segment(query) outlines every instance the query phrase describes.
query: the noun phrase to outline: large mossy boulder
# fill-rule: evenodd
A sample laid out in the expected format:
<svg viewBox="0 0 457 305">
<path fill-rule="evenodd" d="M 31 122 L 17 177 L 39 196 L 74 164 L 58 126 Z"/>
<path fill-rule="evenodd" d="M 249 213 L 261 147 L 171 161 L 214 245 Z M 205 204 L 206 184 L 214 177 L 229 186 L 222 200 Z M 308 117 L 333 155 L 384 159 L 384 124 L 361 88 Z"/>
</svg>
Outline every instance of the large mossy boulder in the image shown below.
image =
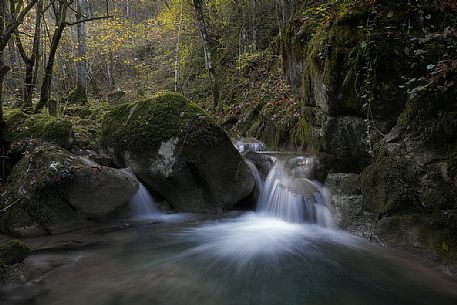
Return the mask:
<svg viewBox="0 0 457 305">
<path fill-rule="evenodd" d="M 229 208 L 251 193 L 254 186 L 254 179 L 251 172 L 226 134 L 202 109 L 179 94 L 175 93 L 162 93 L 150 98 L 119 106 L 107 114 L 102 123 L 101 144 L 112 157 L 117 166 L 131 167 L 136 175 L 151 189 L 159 193 L 176 209 L 182 211 L 199 211 Z"/>
<path fill-rule="evenodd" d="M 114 211 L 129 200 L 138 191 L 138 182 L 133 178 L 119 170 L 101 166 L 83 160 L 74 156 L 66 150 L 47 144 L 32 147 L 15 166 L 9 178 L 3 200 L 0 206 L 0 231 L 15 236 L 35 236 L 48 233 L 57 234 L 85 227 L 91 224 L 91 219 L 106 216 Z"/>
<path fill-rule="evenodd" d="M 65 148 L 70 148 L 74 142 L 72 124 L 68 119 L 55 117 L 40 113 L 39 114 L 29 115 L 17 109 L 18 110 L 11 110 L 5 113 L 5 121 L 7 128 L 5 134 L 5 139 L 7 142 L 14 143 L 27 139 L 38 139 L 61 146 Z"/>
</svg>

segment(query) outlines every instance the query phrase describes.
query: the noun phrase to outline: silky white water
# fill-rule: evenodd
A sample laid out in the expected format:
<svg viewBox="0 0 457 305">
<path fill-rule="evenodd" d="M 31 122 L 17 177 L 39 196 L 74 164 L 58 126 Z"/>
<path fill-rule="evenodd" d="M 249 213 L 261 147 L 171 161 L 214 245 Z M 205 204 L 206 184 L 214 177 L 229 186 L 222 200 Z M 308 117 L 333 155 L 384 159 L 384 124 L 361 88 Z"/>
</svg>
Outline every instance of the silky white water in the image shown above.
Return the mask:
<svg viewBox="0 0 457 305">
<path fill-rule="evenodd" d="M 329 207 L 329 195 L 326 189 L 316 181 L 310 180 L 315 162 L 313 158 L 301 157 L 294 157 L 284 160 L 277 160 L 270 171 L 262 188 L 261 194 L 257 204 L 257 212 L 278 217 L 288 222 L 297 223 L 316 223 L 324 227 L 331 228 L 334 226 L 332 216 Z M 256 171 L 256 169 L 250 166 L 252 171 Z M 258 176 L 258 173 L 253 175 Z"/>
<path fill-rule="evenodd" d="M 123 171 L 138 180 L 139 188 L 137 192 L 129 201 L 130 208 L 132 213 L 132 219 L 136 221 L 149 221 L 172 222 L 181 221 L 187 219 L 189 216 L 189 214 L 168 214 L 164 213 L 159 210 L 155 201 L 145 186 L 138 179 L 130 168 L 124 168 Z"/>
</svg>

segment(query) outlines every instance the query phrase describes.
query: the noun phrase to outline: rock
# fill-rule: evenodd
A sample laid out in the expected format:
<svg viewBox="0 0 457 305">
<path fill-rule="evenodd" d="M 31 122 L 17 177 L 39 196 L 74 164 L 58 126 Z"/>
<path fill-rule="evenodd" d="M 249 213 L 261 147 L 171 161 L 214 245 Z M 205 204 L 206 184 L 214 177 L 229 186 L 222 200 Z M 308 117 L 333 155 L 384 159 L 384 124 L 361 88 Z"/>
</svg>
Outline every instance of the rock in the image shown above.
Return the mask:
<svg viewBox="0 0 457 305">
<path fill-rule="evenodd" d="M 88 226 L 92 223 L 87 219 L 106 216 L 128 201 L 138 190 L 138 184 L 136 180 L 121 171 L 101 166 L 81 160 L 65 150 L 52 145 L 41 144 L 26 152 L 23 158 L 14 167 L 6 187 L 4 201 L 0 206 L 0 231 L 17 236 L 24 237 L 41 235 L 45 233 L 58 234 Z"/>
<path fill-rule="evenodd" d="M 417 203 L 415 189 L 417 186 L 417 178 L 414 172 L 414 167 L 406 159 L 399 157 L 381 157 L 373 164 L 364 169 L 360 176 L 362 192 L 364 200 L 364 206 L 366 210 L 379 216 L 384 215 L 389 215 L 393 213 L 404 211 L 412 211 L 417 210 Z"/>
<path fill-rule="evenodd" d="M 66 96 L 66 101 L 71 104 L 74 104 L 83 105 L 87 104 L 88 100 L 86 92 L 82 87 L 78 85 L 78 86 L 69 92 L 67 98 Z"/>
<path fill-rule="evenodd" d="M 28 115 L 19 110 L 13 110 L 5 114 L 5 122 L 7 126 L 5 137 L 5 141 L 12 143 L 27 139 L 38 139 L 70 149 L 74 141 L 73 134 L 72 124 L 68 119 L 49 116 L 41 113 L 32 115 Z"/>
<path fill-rule="evenodd" d="M 122 171 L 107 167 L 100 166 L 87 160 L 82 159 L 83 163 L 88 167 L 76 174 L 73 181 L 68 187 L 64 194 L 65 200 L 73 207 L 79 210 L 89 217 L 103 217 L 113 212 L 123 204 L 127 202 L 138 190 L 138 182 L 130 176 Z"/>
<path fill-rule="evenodd" d="M 91 150 L 79 150 L 75 152 L 74 153 L 74 154 L 83 158 L 84 159 L 94 162 L 99 165 L 109 167 L 113 165 L 113 161 L 111 157 L 109 155 Z"/>
<path fill-rule="evenodd" d="M 195 211 L 225 209 L 229 208 L 251 193 L 254 186 L 254 177 L 224 131 L 197 105 L 188 101 L 181 95 L 174 93 L 163 93 L 154 97 L 119 106 L 105 116 L 102 125 L 101 143 L 117 165 L 131 167 L 136 175 L 151 189 L 159 193 L 176 209 L 182 211 Z"/>
<path fill-rule="evenodd" d="M 0 247 L 0 259 L 4 264 L 9 265 L 22 262 L 31 252 L 31 249 L 24 242 L 17 240 L 10 240 Z"/>
<path fill-rule="evenodd" d="M 361 195 L 361 189 L 360 182 L 358 174 L 348 173 L 332 173 L 327 176 L 325 182 L 325 186 L 331 191 L 333 195 L 345 195 L 349 196 L 354 195 Z"/>
<path fill-rule="evenodd" d="M 247 160 L 251 161 L 257 168 L 262 179 L 265 180 L 272 167 L 274 163 L 274 158 L 270 156 L 254 152 L 255 151 L 246 151 L 242 153 L 242 157 Z"/>
<path fill-rule="evenodd" d="M 360 175 L 348 173 L 332 173 L 327 176 L 324 186 L 331 192 L 331 202 L 335 223 L 339 228 L 344 229 L 356 234 L 363 236 L 368 236 L 369 232 L 368 225 L 371 221 L 363 210 L 362 199 L 359 176 Z"/>
<path fill-rule="evenodd" d="M 367 144 L 366 124 L 362 118 L 350 116 L 340 116 L 336 117 L 328 117 L 316 132 L 320 135 L 314 135 L 321 140 L 319 144 L 320 149 L 318 156 L 323 163 L 333 171 L 340 172 L 346 172 L 359 173 L 363 168 L 369 164 L 371 158 L 369 152 L 370 148 Z"/>
</svg>

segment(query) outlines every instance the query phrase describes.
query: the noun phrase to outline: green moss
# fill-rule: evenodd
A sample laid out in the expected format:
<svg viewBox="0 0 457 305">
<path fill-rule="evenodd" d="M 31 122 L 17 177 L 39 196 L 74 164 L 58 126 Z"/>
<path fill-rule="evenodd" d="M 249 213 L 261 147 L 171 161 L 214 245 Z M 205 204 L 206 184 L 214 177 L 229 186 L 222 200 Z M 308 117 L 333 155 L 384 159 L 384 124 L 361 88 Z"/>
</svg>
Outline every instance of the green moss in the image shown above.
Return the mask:
<svg viewBox="0 0 457 305">
<path fill-rule="evenodd" d="M 0 248 L 0 261 L 3 261 L 3 263 L 9 265 L 21 262 L 31 253 L 31 249 L 24 242 L 17 240 L 10 240 Z"/>
<path fill-rule="evenodd" d="M 210 128 L 211 124 L 197 123 L 200 121 L 211 121 L 204 111 L 194 103 L 190 102 L 180 94 L 176 93 L 165 92 L 149 98 L 144 99 L 134 103 L 125 104 L 117 107 L 105 115 L 102 122 L 101 137 L 101 141 L 102 145 L 120 151 L 128 148 L 129 151 L 139 154 L 149 152 L 157 151 L 161 143 L 173 137 L 177 137 L 185 130 L 192 130 L 195 124 L 199 124 L 204 128 Z M 201 141 L 205 139 L 197 139 L 188 137 L 186 141 Z"/>
<path fill-rule="evenodd" d="M 5 114 L 5 120 L 7 127 L 7 129 L 5 137 L 8 142 L 17 142 L 21 140 L 33 138 L 40 139 L 65 147 L 69 147 L 71 143 L 72 124 L 69 120 L 55 117 L 40 113 L 41 114 L 28 115 L 19 110 L 15 110 Z"/>
<path fill-rule="evenodd" d="M 69 93 L 66 99 L 69 103 L 74 104 L 85 105 L 88 101 L 87 95 L 85 91 L 79 86 L 76 87 L 76 88 L 69 92 Z"/>
</svg>

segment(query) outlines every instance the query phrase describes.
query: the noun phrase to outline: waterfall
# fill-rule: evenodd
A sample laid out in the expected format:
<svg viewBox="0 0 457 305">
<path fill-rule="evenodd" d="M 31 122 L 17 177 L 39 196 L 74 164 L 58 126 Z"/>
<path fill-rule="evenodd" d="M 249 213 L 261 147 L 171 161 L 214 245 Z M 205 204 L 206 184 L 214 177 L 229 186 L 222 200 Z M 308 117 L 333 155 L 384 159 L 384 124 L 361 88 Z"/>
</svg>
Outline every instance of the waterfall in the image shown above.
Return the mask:
<svg viewBox="0 0 457 305">
<path fill-rule="evenodd" d="M 296 157 L 285 160 L 277 160 L 267 177 L 259 199 L 257 203 L 257 212 L 267 213 L 291 223 L 316 223 L 324 227 L 333 227 L 333 221 L 331 213 L 328 207 L 328 195 L 326 189 L 316 181 L 310 180 L 316 164 L 314 158 L 300 157 Z"/>
<path fill-rule="evenodd" d="M 154 217 L 160 214 L 160 212 L 157 208 L 154 200 L 144 185 L 140 182 L 139 189 L 136 195 L 133 196 L 129 201 L 135 218 L 140 219 L 149 218 Z"/>
<path fill-rule="evenodd" d="M 139 189 L 137 193 L 129 200 L 129 203 L 133 213 L 133 217 L 136 219 L 146 219 L 155 218 L 163 214 L 158 210 L 158 209 L 154 200 L 144 185 L 139 181 L 130 168 L 125 168 L 123 171 L 138 180 L 139 185 Z"/>
<path fill-rule="evenodd" d="M 250 151 L 261 151 L 265 150 L 265 144 L 256 140 L 250 140 L 252 141 L 246 140 L 240 140 L 235 143 L 234 144 L 237 149 L 239 152 Z"/>
</svg>

